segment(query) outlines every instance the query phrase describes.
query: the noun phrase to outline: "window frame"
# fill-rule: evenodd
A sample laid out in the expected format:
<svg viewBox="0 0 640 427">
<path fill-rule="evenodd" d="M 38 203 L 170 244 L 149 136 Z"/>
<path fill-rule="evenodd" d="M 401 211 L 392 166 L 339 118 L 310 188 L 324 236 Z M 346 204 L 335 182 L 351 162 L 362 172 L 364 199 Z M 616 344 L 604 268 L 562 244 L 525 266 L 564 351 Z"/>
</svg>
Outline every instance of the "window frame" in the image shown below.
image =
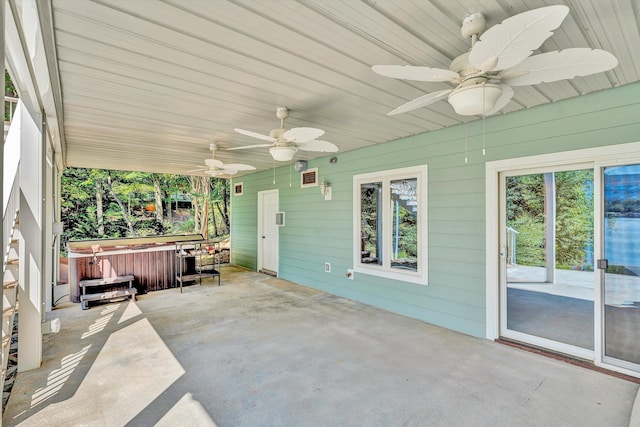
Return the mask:
<svg viewBox="0 0 640 427">
<path fill-rule="evenodd" d="M 354 272 L 424 285 L 428 285 L 428 169 L 428 165 L 422 165 L 353 175 L 353 258 Z M 416 179 L 416 190 L 418 209 L 416 220 L 418 229 L 417 248 L 417 258 L 418 266 L 417 271 L 400 270 L 391 266 L 392 221 L 393 217 L 391 206 L 391 193 L 390 182 L 403 179 Z M 382 201 L 381 214 L 382 232 L 381 236 L 382 242 L 382 265 L 361 263 L 361 228 L 362 224 L 361 197 L 361 184 L 382 182 Z"/>
</svg>

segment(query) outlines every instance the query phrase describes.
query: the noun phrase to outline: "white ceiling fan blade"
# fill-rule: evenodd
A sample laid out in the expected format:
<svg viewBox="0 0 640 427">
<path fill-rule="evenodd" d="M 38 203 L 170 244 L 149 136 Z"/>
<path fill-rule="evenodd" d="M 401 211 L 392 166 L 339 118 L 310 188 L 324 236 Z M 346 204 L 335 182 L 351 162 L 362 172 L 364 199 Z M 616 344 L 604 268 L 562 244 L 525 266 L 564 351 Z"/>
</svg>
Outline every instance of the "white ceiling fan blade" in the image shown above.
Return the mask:
<svg viewBox="0 0 640 427">
<path fill-rule="evenodd" d="M 529 57 L 516 66 L 503 71 L 504 76 L 502 80 L 510 85 L 517 86 L 530 85 L 573 78 L 577 76 L 584 76 L 609 70 L 617 66 L 618 62 L 617 58 L 609 52 L 601 50 L 593 50 L 589 48 L 571 48 L 561 51 L 555 51 Z M 510 79 L 509 75 L 515 76 Z"/>
<path fill-rule="evenodd" d="M 492 115 L 496 113 L 506 106 L 514 96 L 514 91 L 509 85 L 505 84 L 501 84 L 502 92 L 501 96 L 497 100 L 493 108 L 483 114 L 484 116 L 488 116 Z"/>
<path fill-rule="evenodd" d="M 239 150 L 256 148 L 263 147 L 269 147 L 273 144 L 256 144 L 254 145 L 244 146 L 227 148 L 226 150 L 228 151 Z"/>
<path fill-rule="evenodd" d="M 225 164 L 223 168 L 224 169 L 234 170 L 239 171 L 244 171 L 255 170 L 256 168 L 250 165 L 244 164 Z"/>
<path fill-rule="evenodd" d="M 440 100 L 444 98 L 451 93 L 454 89 L 448 89 L 436 92 L 435 92 L 422 96 L 402 105 L 391 111 L 387 115 L 391 116 L 403 113 L 417 109 L 431 104 Z"/>
<path fill-rule="evenodd" d="M 532 54 L 534 50 L 540 47 L 544 41 L 552 35 L 554 30 L 559 27 L 569 12 L 569 7 L 562 5 L 555 5 L 536 9 L 513 16 L 490 28 L 480 36 L 480 40 L 473 46 L 469 56 L 469 61 L 474 67 L 484 71 L 500 70 L 515 66 Z"/>
<path fill-rule="evenodd" d="M 283 136 L 287 141 L 292 142 L 305 142 L 313 140 L 323 135 L 325 132 L 324 130 L 310 127 L 297 127 L 291 129 L 284 132 Z"/>
<path fill-rule="evenodd" d="M 223 166 L 223 162 L 219 160 L 210 158 L 204 160 L 205 164 L 208 168 L 222 168 Z"/>
<path fill-rule="evenodd" d="M 230 175 L 234 175 L 238 173 L 238 170 L 235 169 L 225 168 L 224 169 L 220 171 L 222 175 L 223 174 Z"/>
<path fill-rule="evenodd" d="M 326 141 L 318 140 L 312 140 L 314 141 L 309 141 L 305 143 L 300 144 L 296 144 L 296 148 L 303 151 L 328 152 L 338 152 L 339 148 L 334 144 L 330 142 Z"/>
<path fill-rule="evenodd" d="M 243 135 L 267 141 L 272 142 L 272 143 L 277 141 L 276 139 L 270 136 L 251 131 L 237 128 L 233 129 L 238 133 L 242 134 Z"/>
<path fill-rule="evenodd" d="M 453 71 L 444 69 L 416 66 L 387 65 L 375 65 L 371 67 L 373 71 L 383 76 L 399 79 L 432 82 L 438 82 L 447 81 L 454 82 L 459 80 L 459 74 Z"/>
</svg>

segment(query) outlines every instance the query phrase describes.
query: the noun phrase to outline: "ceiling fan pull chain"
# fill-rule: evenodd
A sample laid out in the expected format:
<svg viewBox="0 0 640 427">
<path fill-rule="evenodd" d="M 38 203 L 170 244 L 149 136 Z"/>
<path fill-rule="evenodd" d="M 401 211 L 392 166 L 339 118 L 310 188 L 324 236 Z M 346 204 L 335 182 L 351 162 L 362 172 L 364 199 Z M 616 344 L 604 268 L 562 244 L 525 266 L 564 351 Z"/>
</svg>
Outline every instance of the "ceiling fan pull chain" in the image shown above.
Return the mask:
<svg viewBox="0 0 640 427">
<path fill-rule="evenodd" d="M 485 94 L 485 86 L 486 82 L 483 82 L 483 105 L 482 126 L 482 154 L 484 157 L 486 153 L 485 146 L 485 136 L 486 132 L 485 127 L 485 115 L 486 111 Z"/>
<path fill-rule="evenodd" d="M 465 121 L 464 125 L 465 129 L 465 164 L 469 163 L 468 162 L 468 125 Z"/>
<path fill-rule="evenodd" d="M 290 189 L 292 186 L 292 161 L 290 161 L 289 164 L 290 180 L 290 184 L 289 182 Z"/>
<path fill-rule="evenodd" d="M 277 184 L 276 183 L 276 173 L 275 158 L 273 161 L 273 185 Z"/>
<path fill-rule="evenodd" d="M 483 131 L 483 142 L 482 155 L 485 156 L 486 152 L 486 148 L 485 150 L 486 145 L 485 140 L 486 133 L 485 122 L 485 118 L 483 115 L 482 119 Z"/>
</svg>

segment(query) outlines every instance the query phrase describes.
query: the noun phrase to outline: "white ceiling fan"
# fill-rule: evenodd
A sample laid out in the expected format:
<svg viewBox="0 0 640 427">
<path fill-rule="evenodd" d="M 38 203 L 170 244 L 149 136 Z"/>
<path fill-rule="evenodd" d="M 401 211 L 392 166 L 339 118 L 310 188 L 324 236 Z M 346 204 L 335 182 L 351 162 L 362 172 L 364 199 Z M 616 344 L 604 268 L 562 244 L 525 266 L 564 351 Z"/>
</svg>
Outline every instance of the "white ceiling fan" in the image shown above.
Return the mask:
<svg viewBox="0 0 640 427">
<path fill-rule="evenodd" d="M 269 135 L 267 135 L 247 130 L 235 128 L 235 131 L 243 135 L 270 142 L 267 144 L 258 144 L 246 146 L 228 148 L 228 150 L 238 150 L 262 147 L 271 147 L 269 151 L 275 161 L 290 161 L 298 150 L 321 152 L 338 152 L 338 147 L 333 143 L 315 139 L 325 134 L 324 130 L 310 127 L 298 127 L 287 130 L 284 126 L 284 121 L 288 116 L 288 111 L 287 107 L 277 107 L 276 116 L 281 122 L 280 128 L 272 129 Z"/>
<path fill-rule="evenodd" d="M 214 177 L 224 175 L 234 175 L 240 171 L 246 171 L 255 170 L 256 168 L 250 165 L 244 164 L 224 164 L 222 161 L 215 159 L 215 151 L 217 148 L 217 143 L 211 143 L 209 148 L 212 152 L 212 158 L 204 160 L 205 166 L 187 172 L 200 172 Z"/>
<path fill-rule="evenodd" d="M 461 36 L 471 39 L 472 48 L 452 61 L 449 70 L 419 66 L 373 65 L 373 71 L 384 76 L 400 79 L 433 82 L 449 82 L 456 84 L 455 88 L 433 92 L 415 99 L 391 111 L 387 115 L 394 115 L 414 110 L 446 98 L 459 115 L 491 115 L 506 106 L 514 94 L 512 86 L 522 86 L 573 78 L 610 70 L 618 64 L 616 57 L 604 50 L 585 48 L 573 48 L 530 56 L 560 25 L 569 12 L 569 7 L 562 5 L 555 5 L 531 10 L 511 17 L 483 32 L 486 27 L 485 17 L 480 12 L 469 15 L 462 21 Z"/>
</svg>

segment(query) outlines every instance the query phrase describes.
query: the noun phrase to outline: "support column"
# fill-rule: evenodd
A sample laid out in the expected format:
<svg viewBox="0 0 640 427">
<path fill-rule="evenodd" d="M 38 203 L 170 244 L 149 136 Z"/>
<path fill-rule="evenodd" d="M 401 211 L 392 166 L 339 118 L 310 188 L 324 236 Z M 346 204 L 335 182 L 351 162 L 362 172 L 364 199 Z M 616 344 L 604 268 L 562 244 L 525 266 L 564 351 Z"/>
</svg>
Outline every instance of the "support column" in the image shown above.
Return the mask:
<svg viewBox="0 0 640 427">
<path fill-rule="evenodd" d="M 18 357 L 18 370 L 24 371 L 40 367 L 42 356 L 42 314 L 44 269 L 46 264 L 42 256 L 44 243 L 42 239 L 44 226 L 42 208 L 44 195 L 42 185 L 42 148 L 41 119 L 39 112 L 29 111 L 24 104 L 19 104 L 21 118 L 19 123 L 21 139 L 20 154 L 21 161 L 19 177 L 20 183 L 20 270 L 19 301 L 19 321 L 18 325 L 20 333 Z"/>
<path fill-rule="evenodd" d="M 545 256 L 546 278 L 546 283 L 555 283 L 556 237 L 556 201 L 555 178 L 555 173 L 544 173 L 545 200 L 544 204 L 545 212 Z"/>
</svg>

